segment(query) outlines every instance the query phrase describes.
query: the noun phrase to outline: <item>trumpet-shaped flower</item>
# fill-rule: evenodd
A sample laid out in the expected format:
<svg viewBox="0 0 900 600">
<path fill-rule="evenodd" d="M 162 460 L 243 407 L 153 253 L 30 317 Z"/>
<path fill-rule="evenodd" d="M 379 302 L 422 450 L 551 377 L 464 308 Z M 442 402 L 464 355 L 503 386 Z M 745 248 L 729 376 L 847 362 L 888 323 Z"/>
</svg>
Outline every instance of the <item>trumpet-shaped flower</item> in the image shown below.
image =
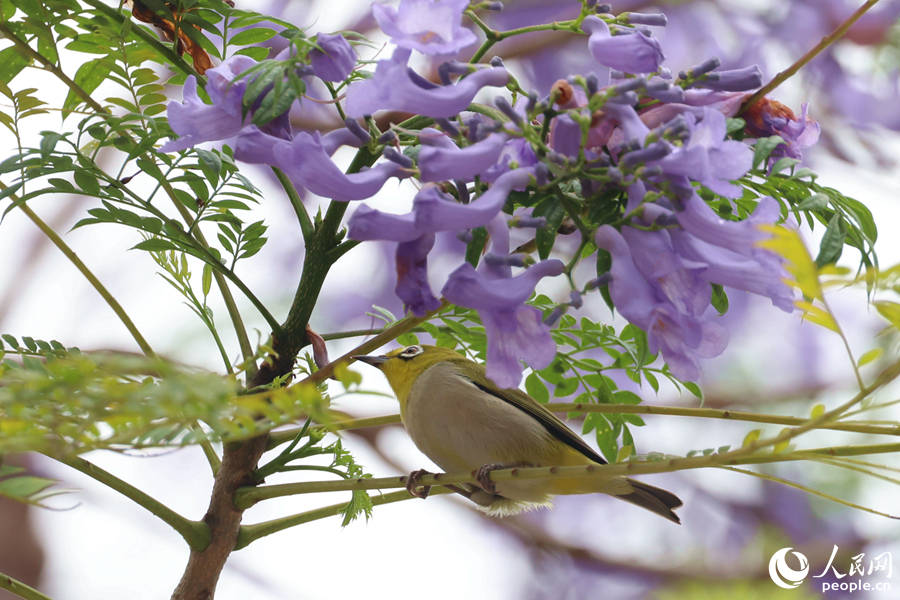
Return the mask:
<svg viewBox="0 0 900 600">
<path fill-rule="evenodd" d="M 316 43 L 322 49 L 314 48 L 308 52 L 314 75 L 325 81 L 338 82 L 345 80 L 353 70 L 356 64 L 357 56 L 355 51 L 343 36 L 339 34 L 325 34 L 321 33 L 316 36 Z"/>
<path fill-rule="evenodd" d="M 478 310 L 488 338 L 486 374 L 499 388 L 516 388 L 521 380 L 523 368 L 520 360 L 536 370 L 548 367 L 556 355 L 556 346 L 550 334 L 550 328 L 542 322 L 540 310 L 525 304 L 537 284 L 543 277 L 560 275 L 564 269 L 563 262 L 553 259 L 538 263 L 512 278 L 490 279 L 478 272 L 469 263 L 464 263 L 451 274 L 442 290 L 443 297 L 455 304 Z"/>
<path fill-rule="evenodd" d="M 418 155 L 418 164 L 421 174 L 420 181 L 427 182 L 458 180 L 471 181 L 498 161 L 507 139 L 507 135 L 503 133 L 494 133 L 478 143 L 461 149 L 442 133 L 431 128 L 421 130 L 419 137 L 422 147 Z"/>
<path fill-rule="evenodd" d="M 345 109 L 348 116 L 355 118 L 371 115 L 380 110 L 391 110 L 407 112 L 435 118 L 445 118 L 453 116 L 466 109 L 480 90 L 485 86 L 502 87 L 509 81 L 509 74 L 503 67 L 488 67 L 479 69 L 453 85 L 439 86 L 427 81 L 407 67 L 410 51 L 398 47 L 391 59 L 379 61 L 372 79 L 355 82 L 348 89 Z"/>
<path fill-rule="evenodd" d="M 462 14 L 469 5 L 469 0 L 401 0 L 398 8 L 376 3 L 372 5 L 372 12 L 380 27 L 398 47 L 414 50 L 430 55 L 451 55 L 477 42 L 477 38 L 473 32 L 461 25 Z"/>
<path fill-rule="evenodd" d="M 613 36 L 606 22 L 595 16 L 588 16 L 582 23 L 582 29 L 590 35 L 588 44 L 591 55 L 602 65 L 627 73 L 637 74 L 642 73 L 649 73 L 658 70 L 665 57 L 658 40 L 638 32 Z"/>
</svg>

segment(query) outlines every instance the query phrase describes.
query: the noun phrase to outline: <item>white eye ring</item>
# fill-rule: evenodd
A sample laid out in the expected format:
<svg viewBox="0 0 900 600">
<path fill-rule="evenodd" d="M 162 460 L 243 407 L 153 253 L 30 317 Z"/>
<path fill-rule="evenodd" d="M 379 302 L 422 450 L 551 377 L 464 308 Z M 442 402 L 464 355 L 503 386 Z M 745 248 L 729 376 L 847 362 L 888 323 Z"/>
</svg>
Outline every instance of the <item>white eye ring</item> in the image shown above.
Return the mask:
<svg viewBox="0 0 900 600">
<path fill-rule="evenodd" d="M 413 345 L 406 348 L 401 352 L 400 357 L 405 358 L 412 358 L 424 352 L 423 347 L 419 345 Z"/>
</svg>

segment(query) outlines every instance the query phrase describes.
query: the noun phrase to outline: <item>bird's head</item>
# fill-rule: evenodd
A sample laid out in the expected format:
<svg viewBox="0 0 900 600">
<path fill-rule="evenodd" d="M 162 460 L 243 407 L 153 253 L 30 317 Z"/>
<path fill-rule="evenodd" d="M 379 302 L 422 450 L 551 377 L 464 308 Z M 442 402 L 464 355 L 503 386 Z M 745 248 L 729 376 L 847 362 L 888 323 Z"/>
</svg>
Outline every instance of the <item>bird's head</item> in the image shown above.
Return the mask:
<svg viewBox="0 0 900 600">
<path fill-rule="evenodd" d="M 427 345 L 413 345 L 393 350 L 384 355 L 376 356 L 353 356 L 354 359 L 374 366 L 383 372 L 400 402 L 404 404 L 411 388 L 416 379 L 426 370 L 437 363 L 450 360 L 459 361 L 465 360 L 461 355 L 450 349 Z"/>
</svg>

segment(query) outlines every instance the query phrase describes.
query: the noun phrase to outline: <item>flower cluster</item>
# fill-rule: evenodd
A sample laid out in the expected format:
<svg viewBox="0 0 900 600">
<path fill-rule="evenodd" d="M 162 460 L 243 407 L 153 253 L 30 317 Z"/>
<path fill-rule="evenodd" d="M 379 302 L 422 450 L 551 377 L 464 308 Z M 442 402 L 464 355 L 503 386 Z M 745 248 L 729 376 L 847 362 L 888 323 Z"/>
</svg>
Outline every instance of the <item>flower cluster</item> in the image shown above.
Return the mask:
<svg viewBox="0 0 900 600">
<path fill-rule="evenodd" d="M 452 57 L 478 40 L 461 24 L 467 0 L 402 0 L 397 9 L 375 3 L 372 13 L 396 47 L 390 57 L 378 61 L 370 77 L 351 77 L 344 103 L 346 127 L 327 133 L 289 130 L 286 112 L 259 127 L 251 121 L 260 104 L 243 100 L 248 87 L 256 88 L 254 60 L 236 55 L 208 72 L 211 106 L 199 101 L 193 79 L 185 85 L 185 102 L 169 104 L 170 124 L 181 137 L 166 144 L 160 151 L 182 150 L 200 142 L 231 139 L 239 160 L 279 167 L 299 186 L 337 202 L 371 198 L 391 178 L 415 177 L 423 184 L 408 214 L 390 214 L 361 203 L 348 221 L 350 239 L 396 241 L 397 294 L 408 311 L 421 317 L 441 305 L 429 283 L 428 258 L 439 232 L 455 232 L 460 239 L 472 240 L 472 229 L 485 228 L 490 242 L 479 262 L 464 262 L 448 275 L 440 294 L 450 302 L 479 311 L 488 339 L 488 376 L 502 388 L 519 385 L 524 363 L 537 370 L 551 364 L 556 347 L 539 310 L 526 304 L 541 279 L 565 273 L 572 286 L 571 301 L 560 308 L 578 308 L 597 282 L 576 286 L 573 271 L 579 256 L 568 265 L 546 256 L 537 263 L 530 255 L 510 253 L 509 227 L 529 227 L 555 236 L 564 215 L 582 235 L 582 248 L 599 248 L 611 254 L 611 269 L 602 278 L 620 315 L 647 332 L 651 351 L 661 353 L 674 376 L 693 381 L 700 375 L 699 360 L 721 354 L 728 339 L 711 306 L 713 284 L 766 296 L 781 310 L 793 310 L 793 299 L 779 257 L 756 246 L 766 236 L 760 228 L 782 218 L 777 201 L 758 197 L 753 213 L 742 220 L 722 217 L 703 198 L 716 197 L 720 207 L 742 197 L 745 188 L 736 183 L 752 169 L 753 151 L 746 142 L 729 139 L 729 123 L 762 80 L 757 67 L 722 71 L 714 59 L 675 75 L 662 65 L 666 56 L 651 28 L 666 25 L 665 16 L 630 13 L 620 19 L 608 14 L 589 14 L 589 2 L 576 24 L 585 35 L 585 47 L 598 68 L 557 82 L 543 95 L 525 92 L 498 59 L 487 65 L 456 62 Z M 818 126 L 803 109 L 800 117 L 773 100 L 765 99 L 745 113 L 747 138 L 780 135 L 785 142 L 775 154 L 795 158 L 818 138 Z M 303 75 L 333 82 L 346 80 L 355 66 L 355 52 L 342 36 L 320 34 L 308 64 L 290 54 L 280 57 Z M 427 116 L 434 125 L 417 130 L 378 131 L 371 116 L 380 110 Z M 358 173 L 344 174 L 330 158 L 344 144 L 387 159 Z M 438 84 L 408 66 L 414 50 L 438 60 Z M 497 96 L 492 107 L 468 114 L 477 95 L 487 88 L 509 89 L 516 102 Z"/>
</svg>

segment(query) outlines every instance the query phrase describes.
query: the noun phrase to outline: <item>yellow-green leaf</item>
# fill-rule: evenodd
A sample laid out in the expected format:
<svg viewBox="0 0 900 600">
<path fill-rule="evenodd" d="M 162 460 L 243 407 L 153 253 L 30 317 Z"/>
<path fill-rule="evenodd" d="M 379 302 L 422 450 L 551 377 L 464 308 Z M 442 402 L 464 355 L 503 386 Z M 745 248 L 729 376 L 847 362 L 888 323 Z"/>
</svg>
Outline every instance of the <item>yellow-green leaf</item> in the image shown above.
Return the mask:
<svg viewBox="0 0 900 600">
<path fill-rule="evenodd" d="M 880 348 L 875 348 L 868 351 L 861 356 L 858 362 L 858 366 L 863 366 L 879 358 L 883 354 L 883 350 Z"/>
<path fill-rule="evenodd" d="M 875 301 L 872 302 L 879 314 L 890 322 L 895 328 L 900 329 L 900 304 L 888 301 Z"/>
<path fill-rule="evenodd" d="M 784 452 L 790 444 L 790 439 L 785 441 L 781 442 L 774 445 L 773 452 L 777 454 Z M 781 433 L 782 434 L 790 430 L 790 428 L 784 428 Z"/>
<path fill-rule="evenodd" d="M 746 447 L 755 442 L 759 439 L 762 433 L 762 429 L 754 429 L 747 433 L 742 443 L 742 447 Z"/>
<path fill-rule="evenodd" d="M 629 445 L 625 445 L 620 447 L 617 454 L 616 462 L 622 462 L 628 459 L 632 455 L 634 451 L 633 446 Z"/>
<path fill-rule="evenodd" d="M 817 418 L 821 416 L 825 413 L 825 405 L 820 403 L 814 406 L 811 411 L 810 415 L 813 419 Z"/>
<path fill-rule="evenodd" d="M 771 250 L 784 258 L 788 261 L 786 268 L 793 277 L 804 296 L 813 299 L 821 299 L 822 295 L 820 282 L 817 277 L 818 271 L 816 266 L 798 232 L 774 225 L 759 225 L 759 229 L 771 233 L 773 237 L 757 242 L 757 246 Z"/>
<path fill-rule="evenodd" d="M 830 313 L 823 309 L 805 301 L 795 301 L 795 306 L 805 312 L 804 318 L 811 322 L 822 326 L 835 332 L 839 332 L 838 325 Z"/>
</svg>

